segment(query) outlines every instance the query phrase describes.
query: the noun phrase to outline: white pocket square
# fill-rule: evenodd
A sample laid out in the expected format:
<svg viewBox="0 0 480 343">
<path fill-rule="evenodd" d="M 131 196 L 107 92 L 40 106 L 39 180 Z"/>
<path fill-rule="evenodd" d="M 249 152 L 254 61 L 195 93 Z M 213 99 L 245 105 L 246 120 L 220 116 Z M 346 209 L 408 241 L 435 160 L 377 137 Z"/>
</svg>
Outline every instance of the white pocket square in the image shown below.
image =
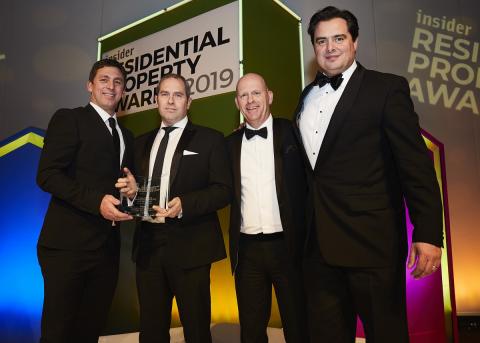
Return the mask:
<svg viewBox="0 0 480 343">
<path fill-rule="evenodd" d="M 189 155 L 195 155 L 199 153 L 195 152 L 186 150 L 184 150 L 183 153 L 184 156 Z"/>
</svg>

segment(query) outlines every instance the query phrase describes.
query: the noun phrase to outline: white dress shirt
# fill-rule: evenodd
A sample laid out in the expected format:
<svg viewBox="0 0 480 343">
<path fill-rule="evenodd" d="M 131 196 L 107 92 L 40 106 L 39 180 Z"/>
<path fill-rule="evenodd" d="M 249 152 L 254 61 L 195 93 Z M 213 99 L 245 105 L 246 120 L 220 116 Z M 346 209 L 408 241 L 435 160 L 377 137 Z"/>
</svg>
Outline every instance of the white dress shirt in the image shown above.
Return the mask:
<svg viewBox="0 0 480 343">
<path fill-rule="evenodd" d="M 352 65 L 345 71 L 342 74 L 343 81 L 338 89 L 334 91 L 329 82 L 320 88 L 317 86 L 312 87 L 310 91 L 304 99 L 303 109 L 299 118 L 299 127 L 303 143 L 312 168 L 314 169 L 319 152 L 333 113 L 342 94 L 350 78 L 357 66 L 355 60 Z"/>
<path fill-rule="evenodd" d="M 170 132 L 168 143 L 165 153 L 164 161 L 161 174 L 160 187 L 160 203 L 158 204 L 161 208 L 165 208 L 166 204 L 166 199 L 169 198 L 169 187 L 171 166 L 174 153 L 177 147 L 179 141 L 186 126 L 189 118 L 186 115 L 185 117 L 173 125 L 176 129 Z M 149 177 L 151 179 L 158 150 L 161 142 L 165 135 L 165 130 L 161 129 L 166 126 L 163 122 L 155 138 L 150 152 L 149 167 Z M 158 218 L 154 219 L 147 217 L 143 219 L 146 220 L 157 223 L 164 222 L 164 218 Z M 181 218 L 181 213 L 177 216 Z"/>
<path fill-rule="evenodd" d="M 90 102 L 90 104 L 97 112 L 98 113 L 105 124 L 110 133 L 111 134 L 112 134 L 112 130 L 109 123 L 109 118 L 114 118 L 114 119 L 116 123 L 116 130 L 119 136 L 120 142 L 120 156 L 119 167 L 121 167 L 122 160 L 124 155 L 125 147 L 124 141 L 121 129 L 119 127 L 116 114 L 115 112 L 111 117 L 107 112 L 97 105 L 92 102 Z"/>
<path fill-rule="evenodd" d="M 244 135 L 242 140 L 241 155 L 241 223 L 240 232 L 248 234 L 254 234 L 263 233 L 267 234 L 283 231 L 281 222 L 276 189 L 272 123 L 274 122 L 271 115 L 260 128 L 267 127 L 268 132 L 266 140 L 258 135 L 248 140 Z M 247 122 L 246 127 L 250 129 L 254 129 Z"/>
</svg>

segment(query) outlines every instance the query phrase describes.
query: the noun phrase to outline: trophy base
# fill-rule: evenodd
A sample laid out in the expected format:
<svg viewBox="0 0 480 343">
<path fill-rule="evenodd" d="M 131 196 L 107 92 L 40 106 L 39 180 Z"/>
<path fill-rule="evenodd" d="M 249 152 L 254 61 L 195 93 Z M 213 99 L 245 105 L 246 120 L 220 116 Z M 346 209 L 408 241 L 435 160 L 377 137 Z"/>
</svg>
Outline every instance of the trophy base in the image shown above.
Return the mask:
<svg viewBox="0 0 480 343">
<path fill-rule="evenodd" d="M 146 212 L 144 208 L 128 207 L 123 207 L 119 210 L 130 215 L 134 217 L 155 217 L 156 215 L 156 211 L 152 209 L 151 209 L 147 211 Z"/>
</svg>

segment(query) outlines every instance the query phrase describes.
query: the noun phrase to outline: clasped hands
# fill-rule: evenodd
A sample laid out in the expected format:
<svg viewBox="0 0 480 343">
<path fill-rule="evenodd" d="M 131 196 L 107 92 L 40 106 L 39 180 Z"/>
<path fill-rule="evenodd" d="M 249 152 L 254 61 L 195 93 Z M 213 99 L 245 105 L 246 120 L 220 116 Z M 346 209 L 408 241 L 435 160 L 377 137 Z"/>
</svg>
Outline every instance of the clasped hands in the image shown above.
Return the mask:
<svg viewBox="0 0 480 343">
<path fill-rule="evenodd" d="M 115 187 L 119 190 L 121 194 L 131 200 L 133 200 L 137 193 L 137 183 L 134 176 L 129 169 L 125 167 L 123 170 L 125 175 L 125 176 L 118 179 Z M 151 207 L 156 211 L 155 217 L 160 218 L 167 218 L 165 217 L 173 218 L 178 217 L 182 210 L 182 206 L 181 201 L 179 197 L 175 197 L 166 204 L 165 208 L 161 208 L 158 204 Z"/>
</svg>

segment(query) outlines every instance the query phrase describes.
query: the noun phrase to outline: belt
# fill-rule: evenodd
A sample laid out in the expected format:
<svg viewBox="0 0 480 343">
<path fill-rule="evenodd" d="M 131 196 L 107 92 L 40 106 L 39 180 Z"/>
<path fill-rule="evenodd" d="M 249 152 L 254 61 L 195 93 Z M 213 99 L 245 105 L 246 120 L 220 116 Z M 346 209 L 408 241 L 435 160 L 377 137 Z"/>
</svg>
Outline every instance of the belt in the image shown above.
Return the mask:
<svg viewBox="0 0 480 343">
<path fill-rule="evenodd" d="M 163 223 L 154 223 L 146 221 L 142 221 L 141 223 L 142 229 L 147 230 L 160 230 L 169 228 L 178 225 L 178 219 L 174 218 L 165 218 L 165 222 Z"/>
<path fill-rule="evenodd" d="M 284 232 L 267 233 L 267 234 L 263 233 L 253 234 L 246 234 L 241 232 L 240 235 L 240 239 L 250 241 L 270 241 L 274 240 L 281 239 L 284 237 Z"/>
</svg>

